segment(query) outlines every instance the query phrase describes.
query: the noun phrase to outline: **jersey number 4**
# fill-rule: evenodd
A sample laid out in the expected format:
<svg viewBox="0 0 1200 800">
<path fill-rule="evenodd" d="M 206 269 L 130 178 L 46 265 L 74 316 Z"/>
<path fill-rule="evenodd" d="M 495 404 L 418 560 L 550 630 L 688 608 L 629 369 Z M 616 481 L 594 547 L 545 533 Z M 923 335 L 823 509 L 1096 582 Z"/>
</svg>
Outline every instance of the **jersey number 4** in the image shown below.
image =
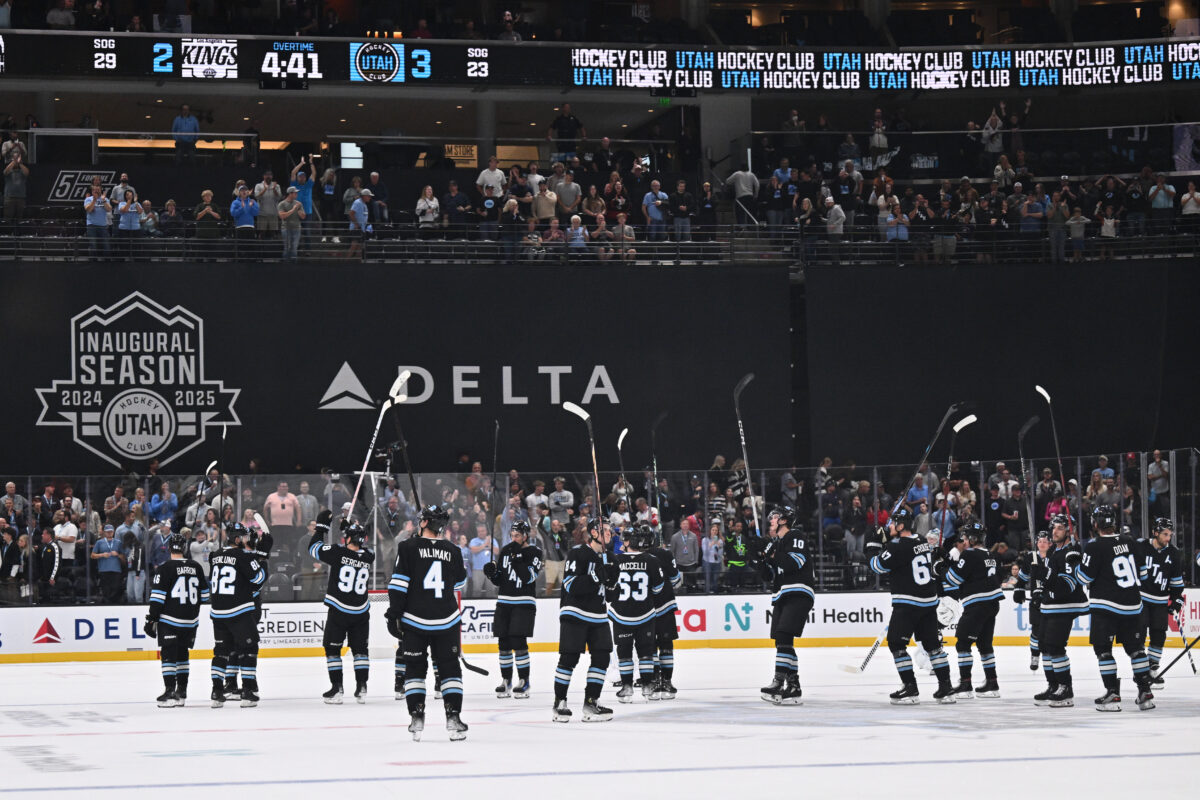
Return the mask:
<svg viewBox="0 0 1200 800">
<path fill-rule="evenodd" d="M 235 594 L 236 568 L 230 565 L 220 565 L 213 568 L 211 581 L 213 594 L 230 595 Z"/>
<path fill-rule="evenodd" d="M 170 596 L 178 600 L 181 604 L 196 605 L 199 601 L 199 578 L 194 576 L 179 576 L 170 592 Z"/>
<path fill-rule="evenodd" d="M 445 585 L 442 572 L 442 561 L 434 561 L 431 564 L 423 580 L 422 585 L 424 589 L 432 591 L 435 598 L 440 599 L 443 597 Z"/>
<path fill-rule="evenodd" d="M 343 593 L 361 595 L 366 593 L 369 574 L 368 567 L 356 567 L 347 564 L 342 566 L 339 571 L 337 589 Z"/>
</svg>

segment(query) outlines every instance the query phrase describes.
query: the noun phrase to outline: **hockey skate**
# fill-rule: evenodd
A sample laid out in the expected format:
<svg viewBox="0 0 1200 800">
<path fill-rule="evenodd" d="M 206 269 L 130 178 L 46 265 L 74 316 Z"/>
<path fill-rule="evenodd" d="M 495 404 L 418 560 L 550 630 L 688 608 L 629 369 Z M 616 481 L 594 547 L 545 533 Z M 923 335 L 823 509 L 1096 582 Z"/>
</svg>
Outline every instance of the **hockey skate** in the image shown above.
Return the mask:
<svg viewBox="0 0 1200 800">
<path fill-rule="evenodd" d="M 891 704 L 896 705 L 914 705 L 919 703 L 919 692 L 916 682 L 911 683 L 904 683 L 902 687 L 889 695 Z"/>
<path fill-rule="evenodd" d="M 531 687 L 529 680 L 527 678 L 519 680 L 521 681 L 512 688 L 513 698 L 520 699 L 527 699 L 530 697 Z"/>
<path fill-rule="evenodd" d="M 603 722 L 611 720 L 613 714 L 612 709 L 599 705 L 597 700 L 585 700 L 582 712 L 582 722 Z"/>
<path fill-rule="evenodd" d="M 760 696 L 764 701 L 779 705 L 782 697 L 782 693 L 786 679 L 786 675 L 782 673 L 776 673 L 773 678 L 771 684 L 760 689 Z"/>
<path fill-rule="evenodd" d="M 663 700 L 672 700 L 676 698 L 678 692 L 677 689 L 670 680 L 661 679 L 658 688 L 659 697 Z"/>
<path fill-rule="evenodd" d="M 933 695 L 934 699 L 940 704 L 952 704 L 956 703 L 956 690 L 954 686 L 947 681 L 939 684 L 938 688 Z"/>
<path fill-rule="evenodd" d="M 641 688 L 643 697 L 650 701 L 657 701 L 662 699 L 658 680 L 652 678 L 643 681 Z"/>
<path fill-rule="evenodd" d="M 1151 664 L 1151 673 L 1150 684 L 1153 690 L 1160 690 L 1165 688 L 1165 680 L 1158 675 L 1160 664 Z"/>
<path fill-rule="evenodd" d="M 1073 695 L 1073 690 L 1071 686 L 1060 684 L 1054 687 L 1050 694 L 1049 701 L 1049 707 L 1054 708 L 1068 708 L 1074 706 Z"/>
<path fill-rule="evenodd" d="M 403 685 L 404 681 L 403 677 L 397 676 L 394 683 L 394 699 L 399 701 L 404 699 L 404 689 Z"/>
<path fill-rule="evenodd" d="M 802 690 L 799 684 L 798 676 L 794 675 L 789 675 L 784 688 L 780 696 L 779 705 L 802 705 Z"/>
<path fill-rule="evenodd" d="M 628 684 L 622 683 L 616 694 L 617 699 L 619 703 L 626 704 L 632 703 L 634 693 L 632 683 Z M 643 693 L 645 693 L 645 689 L 643 689 Z"/>
<path fill-rule="evenodd" d="M 358 704 L 366 704 L 367 687 L 366 683 L 357 683 L 354 696 Z"/>
<path fill-rule="evenodd" d="M 343 686 L 339 683 L 333 683 L 330 689 L 321 695 L 326 704 L 342 704 L 343 700 Z"/>
<path fill-rule="evenodd" d="M 238 687 L 236 679 L 226 679 L 224 687 L 224 694 L 227 700 L 240 700 L 242 691 Z"/>
<path fill-rule="evenodd" d="M 1121 698 L 1118 689 L 1109 689 L 1103 696 L 1095 699 L 1095 704 L 1096 710 L 1104 712 L 1121 712 Z"/>
<path fill-rule="evenodd" d="M 458 741 L 465 740 L 467 734 L 468 726 L 460 720 L 459 713 L 450 712 L 446 712 L 446 727 L 451 741 Z"/>
<path fill-rule="evenodd" d="M 495 688 L 495 695 L 498 699 L 509 698 L 512 694 L 512 682 L 508 679 L 503 679 L 501 684 Z"/>
<path fill-rule="evenodd" d="M 183 705 L 178 696 L 173 690 L 167 690 L 155 699 L 159 708 L 171 708 Z"/>
<path fill-rule="evenodd" d="M 568 723 L 572 715 L 571 711 L 568 707 L 566 699 L 564 698 L 556 701 L 553 707 L 553 716 L 552 718 L 554 722 Z"/>
<path fill-rule="evenodd" d="M 1029 667 L 1030 671 L 1038 671 L 1040 664 L 1040 655 L 1037 653 L 1031 653 Z"/>
<path fill-rule="evenodd" d="M 969 679 L 962 679 L 958 685 L 953 689 L 954 695 L 957 699 L 969 700 L 974 698 L 974 691 L 970 683 Z"/>
<path fill-rule="evenodd" d="M 423 731 L 425 719 L 424 709 L 413 712 L 408 729 L 412 737 L 414 742 L 419 742 Z"/>
<path fill-rule="evenodd" d="M 212 690 L 211 695 L 211 708 L 222 708 L 227 699 L 223 692 L 223 688 L 217 683 Z"/>
<path fill-rule="evenodd" d="M 981 698 L 1000 698 L 998 682 L 996 680 L 986 679 L 984 685 L 974 688 L 975 696 Z"/>
<path fill-rule="evenodd" d="M 1051 703 L 1053 695 L 1059 684 L 1051 684 L 1046 687 L 1047 688 L 1033 697 L 1036 706 L 1049 706 Z"/>
<path fill-rule="evenodd" d="M 249 689 L 243 686 L 241 693 L 241 701 L 240 706 L 243 708 L 249 708 L 256 707 L 260 698 L 259 697 L 256 690 Z"/>
<path fill-rule="evenodd" d="M 1151 684 L 1149 679 L 1138 683 L 1138 693 L 1136 697 L 1136 704 L 1138 709 L 1143 711 L 1150 710 L 1155 708 L 1154 697 Z"/>
</svg>

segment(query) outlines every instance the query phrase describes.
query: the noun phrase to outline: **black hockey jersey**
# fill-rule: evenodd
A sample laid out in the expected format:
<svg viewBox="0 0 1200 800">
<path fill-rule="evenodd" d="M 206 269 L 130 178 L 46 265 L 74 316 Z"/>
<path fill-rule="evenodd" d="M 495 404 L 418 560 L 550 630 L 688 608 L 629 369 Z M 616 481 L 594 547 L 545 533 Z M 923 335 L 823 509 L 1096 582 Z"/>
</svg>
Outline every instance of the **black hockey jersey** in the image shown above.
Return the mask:
<svg viewBox="0 0 1200 800">
<path fill-rule="evenodd" d="M 613 557 L 612 565 L 618 572 L 617 584 L 609 591 L 609 618 L 620 624 L 632 626 L 650 622 L 659 615 L 659 597 L 664 590 L 666 582 L 661 565 L 655 556 L 649 553 L 637 553 L 625 552 Z"/>
<path fill-rule="evenodd" d="M 889 584 L 893 605 L 906 605 L 932 609 L 939 604 L 939 583 L 934 579 L 933 556 L 936 546 L 911 536 L 897 538 L 884 545 L 882 552 L 872 558 L 870 562 L 871 569 L 879 575 L 889 575 Z"/>
<path fill-rule="evenodd" d="M 152 578 L 149 605 L 149 618 L 179 628 L 198 628 L 200 604 L 210 602 L 210 591 L 201 566 L 192 559 L 170 559 L 157 567 Z"/>
<path fill-rule="evenodd" d="M 1042 564 L 1039 559 L 1037 573 L 1031 575 L 1034 565 L 1032 553 L 1026 553 L 1019 558 L 1016 588 L 1027 589 L 1032 593 L 1041 591 L 1044 587 Z M 1032 606 L 1040 607 L 1040 594 L 1031 596 L 1030 601 Z"/>
<path fill-rule="evenodd" d="M 255 610 L 255 598 L 266 579 L 266 573 L 259 560 L 253 553 L 234 547 L 227 547 L 210 557 L 210 583 L 211 605 L 210 616 L 215 619 L 226 619 L 235 617 Z"/>
<path fill-rule="evenodd" d="M 356 551 L 344 546 L 323 544 L 323 531 L 318 530 L 310 541 L 309 550 L 310 556 L 330 566 L 330 573 L 324 603 L 331 608 L 352 615 L 369 613 L 369 602 L 368 591 L 371 567 L 375 559 L 374 553 L 364 549 Z"/>
<path fill-rule="evenodd" d="M 564 568 L 563 589 L 560 598 L 559 620 L 598 624 L 608 624 L 604 582 L 604 572 L 606 567 L 601 555 L 596 553 L 588 545 L 577 545 L 571 549 L 567 555 Z"/>
<path fill-rule="evenodd" d="M 670 550 L 663 547 L 656 547 L 647 551 L 657 559 L 662 570 L 664 578 L 664 585 L 663 590 L 658 596 L 658 605 L 657 612 L 658 616 L 670 615 L 673 617 L 677 609 L 675 593 L 674 589 L 682 584 L 682 575 L 679 570 L 675 559 Z"/>
<path fill-rule="evenodd" d="M 1069 552 L 1079 552 L 1080 548 L 1075 544 L 1067 544 L 1047 552 L 1047 564 L 1050 577 L 1044 581 L 1044 591 L 1041 608 L 1043 614 L 1065 614 L 1078 615 L 1087 613 L 1089 608 L 1089 599 L 1077 575 L 1077 569 L 1070 567 L 1065 560 Z"/>
<path fill-rule="evenodd" d="M 779 599 L 798 593 L 814 599 L 813 582 L 813 565 L 808 555 L 806 541 L 800 532 L 789 530 L 784 536 L 770 544 L 764 554 L 765 563 L 770 570 L 773 592 L 772 603 L 778 603 Z"/>
<path fill-rule="evenodd" d="M 400 619 L 403 625 L 423 631 L 442 631 L 457 628 L 461 618 L 457 592 L 461 592 L 466 583 L 466 570 L 460 549 L 445 540 L 414 536 L 399 544 L 395 566 L 388 588 L 392 618 Z"/>
<path fill-rule="evenodd" d="M 1135 542 L 1127 536 L 1100 536 L 1088 543 L 1084 550 L 1081 563 L 1075 573 L 1079 582 L 1090 589 L 1090 612 L 1104 611 L 1125 616 L 1139 615 L 1141 611 L 1141 596 L 1138 564 L 1134 553 Z"/>
<path fill-rule="evenodd" d="M 1139 539 L 1136 543 L 1136 552 L 1139 558 L 1139 577 L 1141 584 L 1141 598 L 1144 603 L 1162 606 L 1167 604 L 1173 599 L 1182 595 L 1184 587 L 1182 575 L 1183 556 L 1175 546 L 1169 545 L 1161 549 L 1156 548 L 1149 540 Z"/>
<path fill-rule="evenodd" d="M 535 606 L 536 581 L 543 568 L 542 554 L 540 549 L 531 545 L 522 546 L 510 541 L 499 553 L 494 582 L 498 589 L 497 604 Z"/>
<path fill-rule="evenodd" d="M 968 548 L 960 554 L 957 560 L 952 560 L 944 579 L 943 588 L 949 593 L 953 593 L 965 608 L 974 604 L 1001 600 L 1004 597 L 997 580 L 997 561 L 985 548 Z"/>
</svg>

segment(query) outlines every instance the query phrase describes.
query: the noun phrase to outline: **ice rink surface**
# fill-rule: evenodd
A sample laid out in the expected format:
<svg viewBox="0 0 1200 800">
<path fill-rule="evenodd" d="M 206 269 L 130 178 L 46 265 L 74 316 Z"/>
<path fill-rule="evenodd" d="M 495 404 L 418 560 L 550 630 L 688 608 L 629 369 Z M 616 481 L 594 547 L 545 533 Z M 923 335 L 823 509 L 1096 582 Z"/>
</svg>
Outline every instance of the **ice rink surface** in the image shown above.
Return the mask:
<svg viewBox="0 0 1200 800">
<path fill-rule="evenodd" d="M 811 798 L 924 796 L 1125 798 L 1192 796 L 1191 782 L 1200 767 L 1200 682 L 1184 660 L 1172 670 L 1152 712 L 1135 708 L 1128 664 L 1120 654 L 1125 711 L 1098 714 L 1091 701 L 1101 693 L 1095 657 L 1087 648 L 1071 648 L 1078 705 L 1071 709 L 1038 708 L 1030 700 L 1044 680 L 1028 670 L 1028 650 L 1005 646 L 997 650 L 1002 698 L 937 705 L 931 698 L 936 680 L 921 675 L 922 704 L 894 708 L 885 696 L 899 685 L 888 653 L 880 652 L 863 675 L 841 673 L 836 664 L 861 661 L 867 649 L 798 649 L 805 704 L 779 708 L 759 700 L 757 689 L 772 676 L 773 651 L 757 649 L 677 650 L 677 700 L 620 705 L 607 685 L 601 702 L 615 709 L 612 722 L 585 725 L 579 719 L 585 668 L 577 667 L 570 697 L 575 718 L 566 725 L 550 721 L 554 653 L 533 653 L 534 694 L 526 700 L 494 698 L 498 672 L 495 655 L 469 656 L 492 673 L 488 678 L 467 672 L 463 719 L 471 726 L 466 742 L 448 742 L 440 702 L 431 700 L 423 742 L 411 742 L 404 703 L 392 699 L 392 662 L 374 660 L 368 703 L 325 706 L 318 695 L 327 688 L 323 658 L 269 658 L 259 661 L 262 701 L 257 708 L 209 708 L 208 661 L 195 661 L 188 707 L 159 710 L 152 700 L 162 690 L 157 661 L 6 665 L 0 716 L 0 795 L 187 798 L 403 796 L 440 792 L 455 797 L 628 797 L 743 798 L 767 790 Z M 983 679 L 976 659 L 975 684 Z"/>
</svg>

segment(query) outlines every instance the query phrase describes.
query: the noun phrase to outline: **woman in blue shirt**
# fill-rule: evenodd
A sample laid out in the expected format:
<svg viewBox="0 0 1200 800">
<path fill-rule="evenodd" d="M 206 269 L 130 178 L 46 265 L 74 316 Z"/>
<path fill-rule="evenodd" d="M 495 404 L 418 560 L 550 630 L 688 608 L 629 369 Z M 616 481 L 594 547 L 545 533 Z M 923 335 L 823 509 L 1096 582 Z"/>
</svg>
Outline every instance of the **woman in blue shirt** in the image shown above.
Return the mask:
<svg viewBox="0 0 1200 800">
<path fill-rule="evenodd" d="M 127 189 L 124 193 L 124 197 L 118 206 L 119 220 L 117 234 L 119 242 L 118 249 L 125 258 L 132 259 L 134 251 L 134 239 L 141 236 L 141 219 L 142 209 L 133 190 Z"/>
<path fill-rule="evenodd" d="M 590 237 L 586 228 L 582 226 L 582 218 L 578 215 L 573 215 L 570 219 L 570 226 L 566 233 L 569 257 L 573 260 L 585 260 L 588 255 L 588 242 Z"/>
</svg>

